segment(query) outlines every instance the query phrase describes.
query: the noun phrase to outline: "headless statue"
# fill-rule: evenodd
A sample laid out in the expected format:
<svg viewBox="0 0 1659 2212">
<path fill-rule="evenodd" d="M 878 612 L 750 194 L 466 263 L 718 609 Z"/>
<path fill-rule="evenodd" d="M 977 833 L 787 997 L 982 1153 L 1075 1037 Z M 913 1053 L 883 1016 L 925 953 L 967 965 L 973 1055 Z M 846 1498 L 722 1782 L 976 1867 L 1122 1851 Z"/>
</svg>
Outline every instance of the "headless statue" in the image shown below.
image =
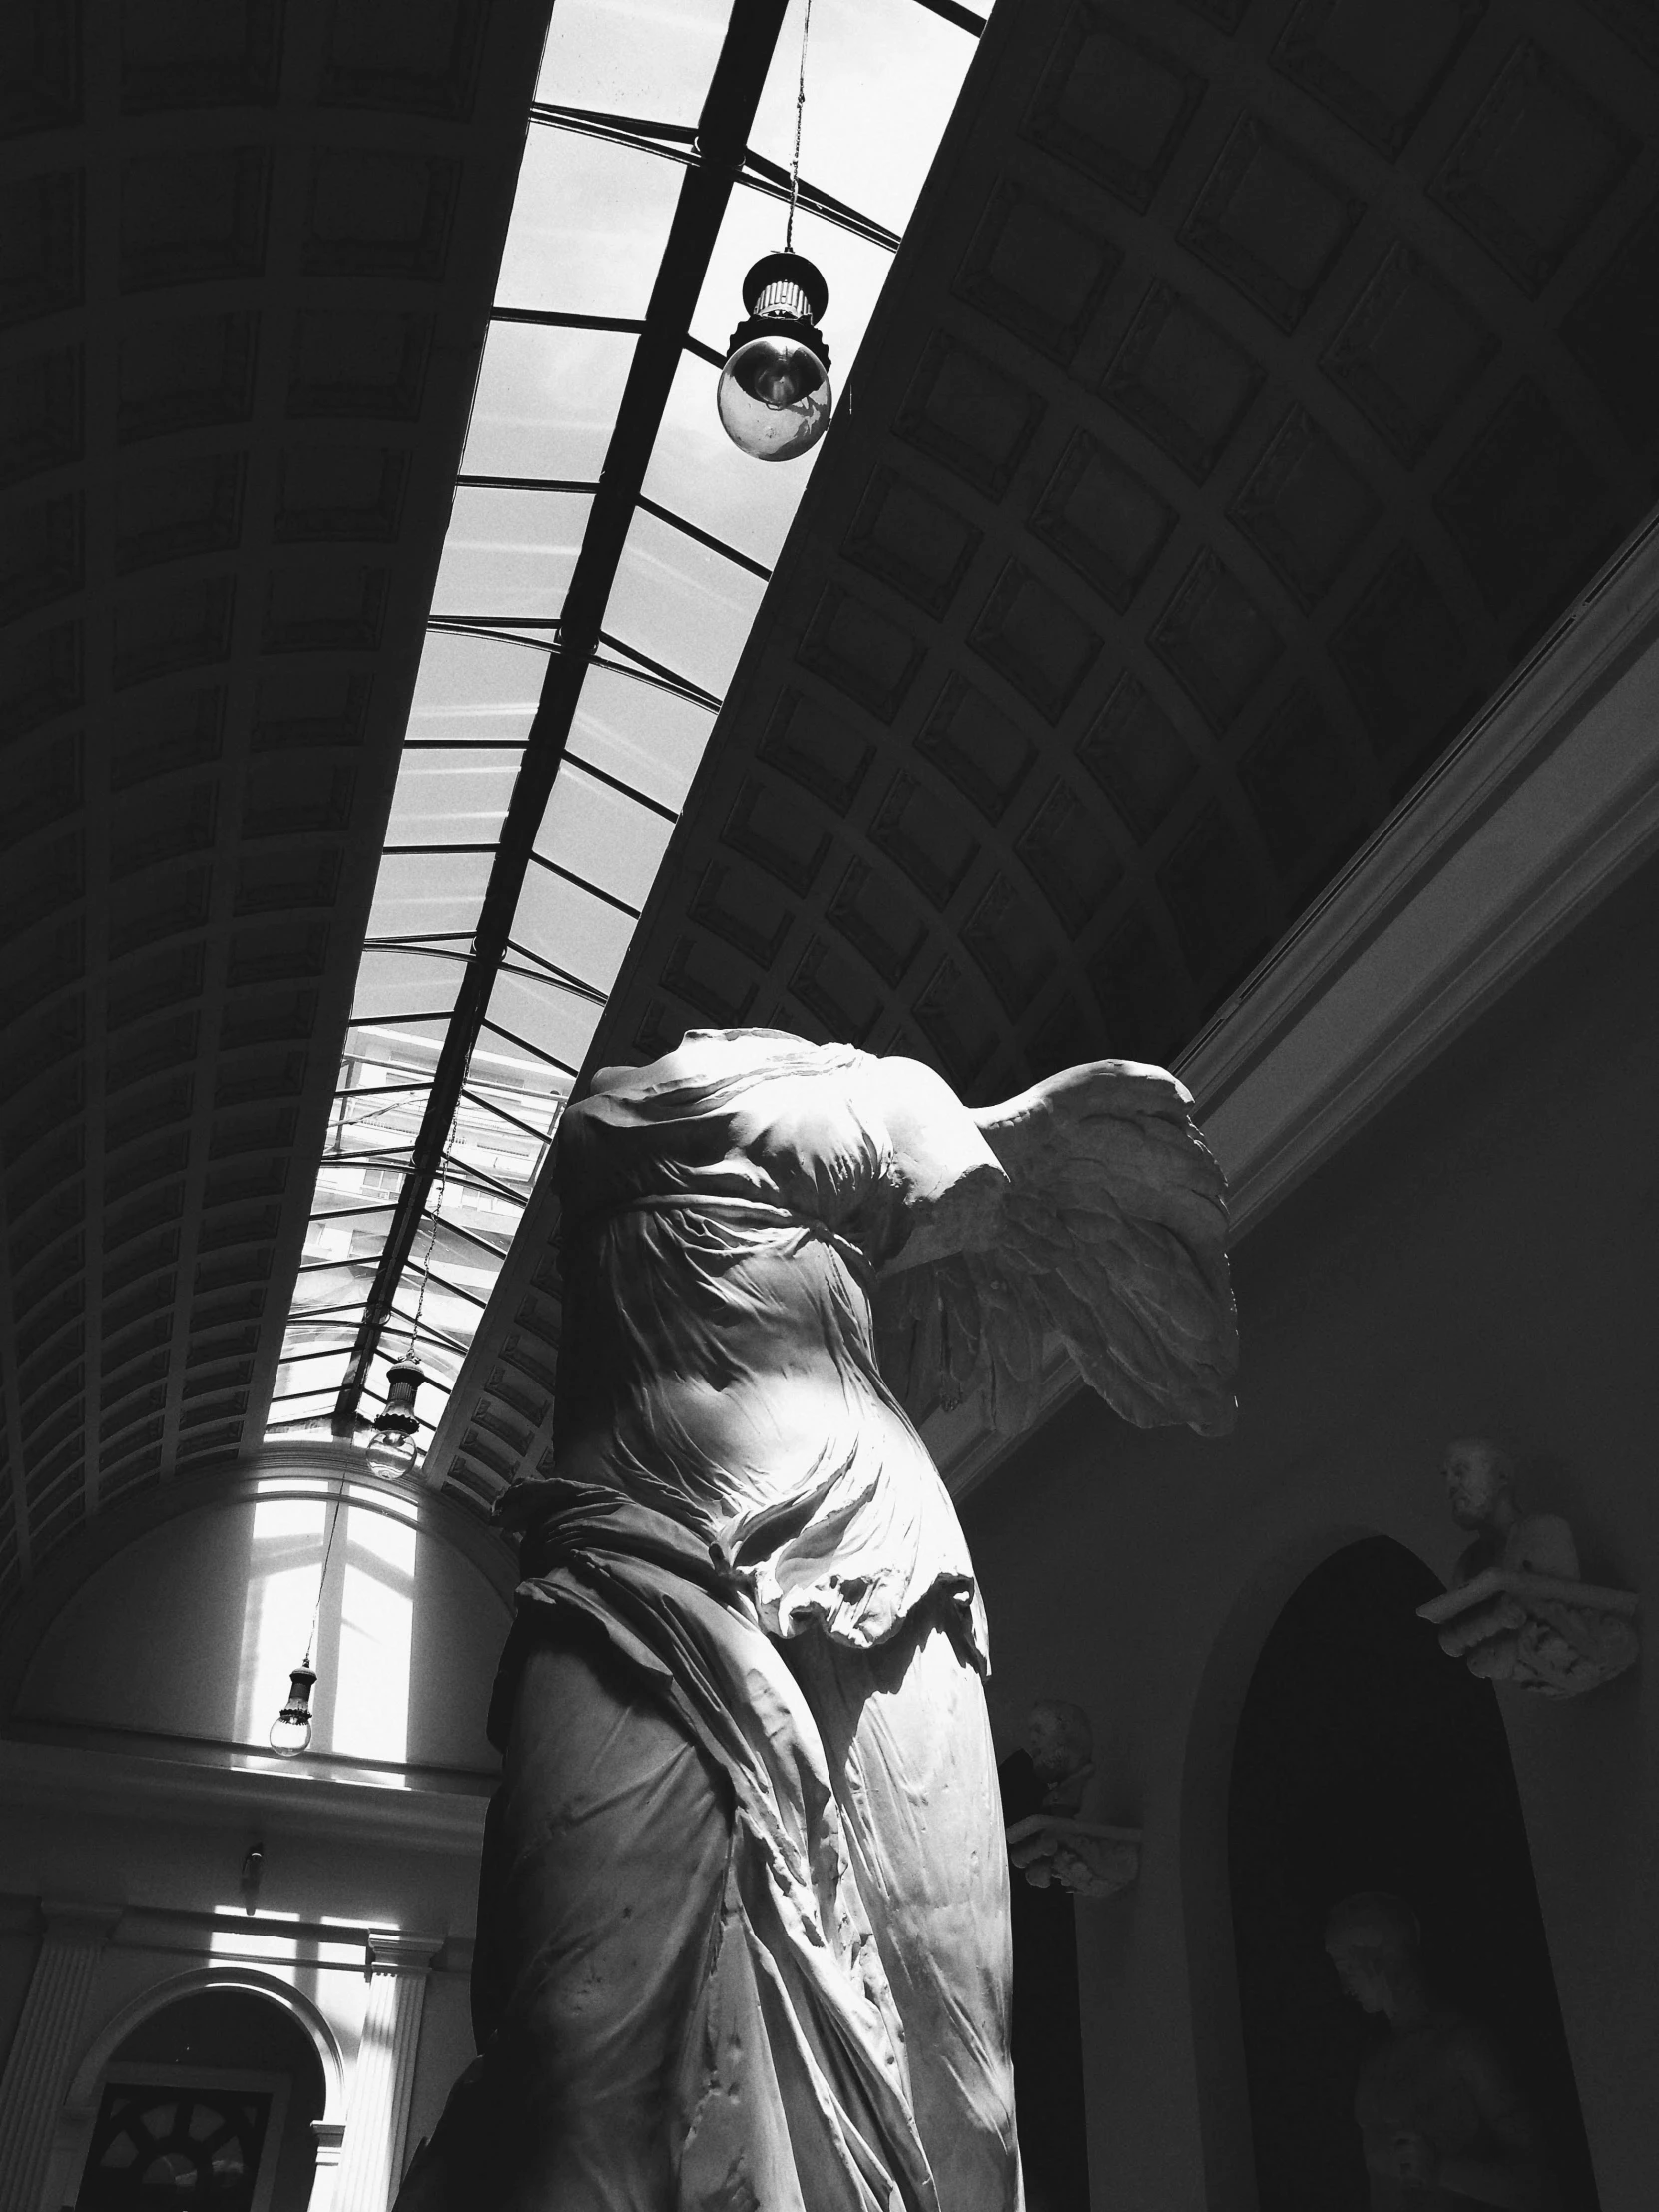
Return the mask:
<svg viewBox="0 0 1659 2212">
<path fill-rule="evenodd" d="M 501 1512 L 523 1535 L 517 1612 L 491 1716 L 505 1766 L 485 1837 L 473 1994 L 479 2055 L 403 2184 L 401 2212 L 1022 2212 L 1010 2055 L 1008 1866 L 982 1682 L 989 1663 L 983 1602 L 953 1505 L 915 1426 L 932 1406 L 976 1399 L 987 1425 L 1017 1429 L 1037 1405 L 1051 1336 L 1124 1419 L 1226 1429 L 1236 1349 L 1221 1179 L 1172 1077 L 1127 1063 L 1095 1062 L 993 1108 L 969 1109 L 927 1067 L 770 1031 L 698 1031 L 650 1067 L 605 1069 L 563 1116 L 551 1167 L 562 1204 L 564 1312 L 551 1468 L 518 1481 Z"/>
<path fill-rule="evenodd" d="M 1539 2154 L 1533 2123 L 1496 2045 L 1484 2029 L 1437 1998 L 1423 1971 L 1417 1917 L 1402 1900 L 1382 1893 L 1358 1893 L 1334 1907 L 1326 1930 L 1326 1948 L 1344 1988 L 1368 2013 L 1386 2015 L 1391 2032 L 1362 2067 L 1354 2105 L 1370 2183 L 1370 2212 L 1465 2212 L 1470 2205 L 1499 2206 L 1511 2212 L 1556 2212 L 1558 2201 Z"/>
</svg>

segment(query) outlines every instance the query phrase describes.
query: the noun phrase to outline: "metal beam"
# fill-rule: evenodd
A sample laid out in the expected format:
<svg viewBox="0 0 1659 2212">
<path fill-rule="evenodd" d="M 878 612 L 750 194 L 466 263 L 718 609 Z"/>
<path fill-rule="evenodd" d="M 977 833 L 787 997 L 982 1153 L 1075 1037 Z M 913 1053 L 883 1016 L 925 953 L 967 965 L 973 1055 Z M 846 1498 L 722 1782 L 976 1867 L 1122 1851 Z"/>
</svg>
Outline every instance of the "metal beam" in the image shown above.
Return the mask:
<svg viewBox="0 0 1659 2212">
<path fill-rule="evenodd" d="M 427 1205 L 489 1001 L 589 666 L 597 654 L 604 615 L 700 291 L 707 275 L 781 28 L 787 0 L 736 0 L 698 126 L 702 161 L 687 170 L 629 374 L 560 621 L 560 651 L 551 656 L 486 890 L 469 965 L 438 1060 L 412 1161 L 373 1280 L 333 1414 L 335 1431 L 352 1433 L 370 1367 Z"/>
<path fill-rule="evenodd" d="M 981 37 L 987 26 L 987 19 L 977 15 L 954 0 L 917 0 L 917 4 L 976 38 Z"/>
<path fill-rule="evenodd" d="M 536 103 L 531 110 L 531 122 L 592 138 L 694 167 L 702 157 L 698 134 L 687 127 L 558 104 Z M 892 253 L 900 243 L 898 234 L 802 178 L 792 193 L 798 208 Z M 792 198 L 790 172 L 768 158 L 746 149 L 743 169 L 734 182 L 747 189 L 787 203 Z M 966 21 L 976 20 L 960 11 Z"/>
</svg>

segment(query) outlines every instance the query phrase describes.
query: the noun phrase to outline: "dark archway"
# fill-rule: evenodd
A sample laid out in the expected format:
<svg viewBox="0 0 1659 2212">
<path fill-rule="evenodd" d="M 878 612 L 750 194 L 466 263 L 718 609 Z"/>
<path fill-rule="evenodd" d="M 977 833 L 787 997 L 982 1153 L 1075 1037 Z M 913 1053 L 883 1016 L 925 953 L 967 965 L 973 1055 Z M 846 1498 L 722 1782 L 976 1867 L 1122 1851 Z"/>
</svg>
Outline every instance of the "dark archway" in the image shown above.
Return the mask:
<svg viewBox="0 0 1659 2212">
<path fill-rule="evenodd" d="M 189 2204 L 211 2186 L 213 2202 L 233 2212 L 254 2201 L 254 2180 L 270 2129 L 279 2129 L 275 2178 L 265 2212 L 306 2212 L 314 2182 L 316 2146 L 310 2125 L 324 2110 L 325 2084 L 321 2063 L 307 2036 L 281 2005 L 253 1991 L 205 1989 L 180 1997 L 143 2021 L 115 2052 L 99 2091 L 99 2111 L 77 2205 L 86 2212 L 125 2212 L 129 2205 Z M 286 2099 L 225 2085 L 234 2076 L 286 2082 Z"/>
<path fill-rule="evenodd" d="M 1011 2022 L 1017 2113 L 1028 2212 L 1090 2212 L 1075 1910 L 1071 1896 L 1058 1886 L 1038 1890 L 1012 1869 L 1010 1914 L 1014 1971 Z M 999 1771 L 1004 1822 L 1009 1825 L 1043 1809 L 1044 1787 L 1029 1755 L 1021 1749 L 1002 1762 Z"/>
<path fill-rule="evenodd" d="M 1569 2212 L 1596 2212 L 1597 2201 L 1503 1724 L 1493 1691 L 1447 1659 L 1413 1609 L 1442 1586 L 1414 1554 L 1380 1536 L 1346 1546 L 1307 1577 L 1285 1606 L 1258 1659 L 1239 1723 L 1230 1780 L 1228 1850 L 1242 2023 L 1261 2212 L 1356 2212 L 1369 2201 L 1351 2105 L 1361 2059 L 1378 2029 L 1341 1992 L 1323 1949 L 1324 1917 L 1336 1899 L 1363 1888 L 1395 1892 L 1411 1901 L 1422 1923 L 1425 1953 L 1444 1996 L 1498 2033 L 1544 2130 Z"/>
</svg>

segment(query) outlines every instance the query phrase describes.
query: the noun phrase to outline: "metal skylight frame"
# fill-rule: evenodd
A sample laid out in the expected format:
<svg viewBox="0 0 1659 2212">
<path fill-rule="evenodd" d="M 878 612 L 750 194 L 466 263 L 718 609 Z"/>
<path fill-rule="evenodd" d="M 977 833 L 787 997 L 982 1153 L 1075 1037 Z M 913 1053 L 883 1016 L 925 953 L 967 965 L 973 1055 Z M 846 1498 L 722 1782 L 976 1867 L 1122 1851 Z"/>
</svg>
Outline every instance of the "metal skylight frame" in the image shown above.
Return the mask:
<svg viewBox="0 0 1659 2212">
<path fill-rule="evenodd" d="M 644 315 L 626 317 L 501 301 L 491 313 L 491 345 L 513 330 L 632 342 L 601 465 L 579 476 L 472 464 L 479 439 L 470 435 L 456 490 L 584 503 L 582 536 L 556 613 L 444 605 L 442 573 L 429 637 L 498 655 L 502 647 L 546 656 L 534 709 L 500 703 L 487 683 L 432 712 L 506 722 L 501 732 L 407 738 L 383 860 L 422 866 L 417 889 L 452 904 L 454 927 L 369 927 L 329 1147 L 321 1167 L 268 1431 L 327 1420 L 349 1434 L 365 1399 L 384 1400 L 385 1335 L 414 1342 L 440 1390 L 453 1384 L 546 1152 L 584 1048 L 552 1049 L 549 1006 L 602 1010 L 657 862 L 630 897 L 560 856 L 559 841 L 599 800 L 637 812 L 629 842 L 646 848 L 646 824 L 667 839 L 723 691 L 643 649 L 657 640 L 604 626 L 644 562 L 662 572 L 664 538 L 654 552 L 638 531 L 665 530 L 753 588 L 769 580 L 770 564 L 645 490 L 681 393 L 682 361 L 719 365 L 723 356 L 690 329 L 736 187 L 775 200 L 788 174 L 746 145 L 789 0 L 735 0 L 696 129 L 539 102 L 531 122 L 677 162 L 684 172 Z M 653 795 L 647 770 L 668 770 L 663 726 L 649 765 L 629 760 L 629 738 L 612 728 L 613 766 L 569 745 L 580 717 L 601 726 L 607 692 L 645 686 L 664 712 L 705 724 L 696 740 L 677 740 L 683 770 Z M 423 756 L 444 776 L 472 780 L 470 815 L 484 831 L 409 840 L 398 825 L 407 801 L 419 826 Z M 619 928 L 587 976 L 564 928 L 540 929 L 529 908 L 546 892 L 582 899 Z M 898 236 L 828 193 L 803 185 L 800 210 L 886 258 Z M 411 899 L 384 863 L 375 916 Z M 426 978 L 426 994 L 379 995 L 399 973 Z M 921 0 L 934 15 L 977 32 L 966 11 Z M 741 615 L 732 631 L 729 675 L 752 619 Z M 699 388 L 695 401 L 711 425 L 713 389 Z M 475 869 L 487 859 L 487 872 L 440 881 L 445 868 Z M 797 471 L 786 506 L 792 514 L 808 472 Z M 737 456 L 716 448 L 703 457 L 729 470 Z M 735 519 L 748 523 L 748 478 Z M 645 602 L 655 623 L 662 592 Z"/>
</svg>

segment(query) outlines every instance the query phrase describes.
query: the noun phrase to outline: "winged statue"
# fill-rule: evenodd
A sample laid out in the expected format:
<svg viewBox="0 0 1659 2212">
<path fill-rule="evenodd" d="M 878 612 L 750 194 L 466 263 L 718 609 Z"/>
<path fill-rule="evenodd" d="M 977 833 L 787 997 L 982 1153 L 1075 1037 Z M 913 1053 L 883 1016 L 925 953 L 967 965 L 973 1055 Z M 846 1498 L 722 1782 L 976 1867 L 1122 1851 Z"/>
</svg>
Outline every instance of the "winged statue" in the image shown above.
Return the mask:
<svg viewBox="0 0 1659 2212">
<path fill-rule="evenodd" d="M 665 2212 L 1022 2212 L 1010 2053 L 1008 1862 L 982 1680 L 990 1665 L 984 1602 L 954 1506 L 915 1425 L 933 1407 L 972 1398 L 1004 1433 L 1031 1417 L 1052 1342 L 1126 1421 L 1226 1430 L 1237 1352 L 1222 1177 L 1172 1076 L 1128 1062 L 1102 1061 L 1054 1077 L 1001 1106 L 972 1110 L 926 1065 L 764 1030 L 695 1031 L 651 1066 L 602 1069 L 562 1119 L 552 1164 L 561 1205 L 564 1302 L 552 1459 L 507 1492 L 502 1517 L 522 1531 L 521 1585 L 490 1724 L 505 1761 L 486 1836 L 472 1995 L 481 2049 L 404 2184 L 398 2212 L 496 2212 L 532 2203 L 589 2212 L 624 2204 Z"/>
<path fill-rule="evenodd" d="M 1003 1435 L 1021 1432 L 1034 1416 L 1050 1339 L 1059 1339 L 1084 1382 L 1120 1416 L 1138 1426 L 1186 1424 L 1205 1436 L 1227 1433 L 1236 1416 L 1237 1321 L 1226 1258 L 1225 1177 L 1192 1119 L 1193 1097 L 1172 1075 L 1154 1066 L 1112 1059 L 1073 1067 L 998 1105 L 968 1111 L 1006 1174 L 992 1191 L 971 1247 L 909 1266 L 902 1251 L 882 1274 L 872 1305 L 882 1373 L 913 1417 L 975 1399 L 984 1425 Z"/>
</svg>

